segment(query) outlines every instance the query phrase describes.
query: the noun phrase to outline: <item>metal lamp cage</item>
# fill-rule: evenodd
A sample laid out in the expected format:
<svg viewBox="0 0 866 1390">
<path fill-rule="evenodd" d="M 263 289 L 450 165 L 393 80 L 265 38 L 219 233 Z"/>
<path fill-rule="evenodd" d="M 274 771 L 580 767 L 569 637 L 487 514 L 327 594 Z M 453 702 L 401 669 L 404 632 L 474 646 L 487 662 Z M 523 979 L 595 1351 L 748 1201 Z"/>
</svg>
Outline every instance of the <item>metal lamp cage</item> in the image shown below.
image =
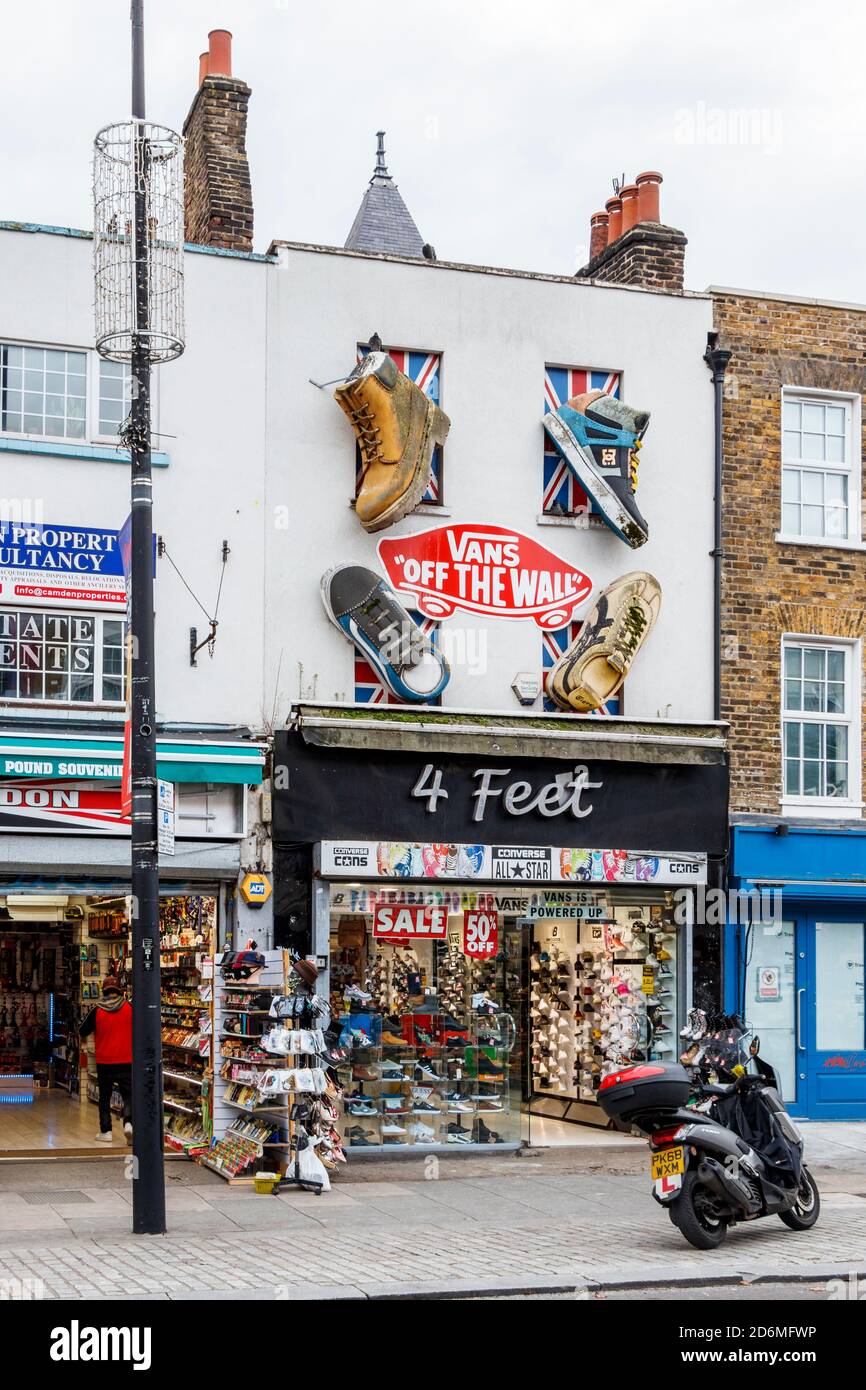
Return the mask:
<svg viewBox="0 0 866 1390">
<path fill-rule="evenodd" d="M 152 363 L 172 361 L 184 351 L 183 296 L 184 203 L 183 196 L 183 137 L 167 127 L 138 119 L 106 126 L 95 136 L 93 168 L 96 349 L 102 357 L 119 362 L 131 362 L 134 338 L 142 337 L 148 345 Z M 145 192 L 148 293 L 148 324 L 143 328 L 137 322 L 134 218 L 136 191 Z"/>
</svg>

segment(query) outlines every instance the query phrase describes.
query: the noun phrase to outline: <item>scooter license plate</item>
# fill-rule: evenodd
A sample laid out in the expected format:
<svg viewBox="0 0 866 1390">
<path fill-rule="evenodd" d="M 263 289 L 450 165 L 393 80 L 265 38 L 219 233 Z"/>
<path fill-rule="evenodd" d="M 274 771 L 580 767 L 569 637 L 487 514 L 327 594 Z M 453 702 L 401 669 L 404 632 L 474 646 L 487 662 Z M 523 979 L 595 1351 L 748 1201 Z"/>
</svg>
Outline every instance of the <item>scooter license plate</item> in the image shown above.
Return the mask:
<svg viewBox="0 0 866 1390">
<path fill-rule="evenodd" d="M 682 1146 L 678 1146 L 656 1152 L 651 1155 L 651 1170 L 653 1182 L 683 1174 L 685 1170 L 684 1155 L 684 1150 Z"/>
</svg>

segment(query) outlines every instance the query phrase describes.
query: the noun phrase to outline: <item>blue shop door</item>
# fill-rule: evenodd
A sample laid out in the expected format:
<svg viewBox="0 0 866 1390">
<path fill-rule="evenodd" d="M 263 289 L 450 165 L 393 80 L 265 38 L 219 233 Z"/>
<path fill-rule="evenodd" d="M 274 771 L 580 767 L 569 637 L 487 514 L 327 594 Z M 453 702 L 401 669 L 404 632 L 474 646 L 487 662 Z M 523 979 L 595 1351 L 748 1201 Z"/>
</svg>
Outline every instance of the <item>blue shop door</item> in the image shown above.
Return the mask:
<svg viewBox="0 0 866 1390">
<path fill-rule="evenodd" d="M 866 1119 L 866 1013 L 864 1009 L 864 954 L 866 950 L 866 922 L 823 914 L 804 918 L 798 924 L 798 957 L 797 1064 L 801 1112 L 813 1119 Z"/>
<path fill-rule="evenodd" d="M 800 982 L 798 939 L 801 928 L 795 919 L 768 923 L 758 923 L 741 930 L 741 948 L 745 954 L 743 1012 L 748 1025 L 761 1039 L 761 1058 L 773 1066 L 778 1076 L 782 1095 L 791 1113 L 804 1113 L 805 1083 L 799 1080 L 797 1049 L 797 987 Z"/>
</svg>

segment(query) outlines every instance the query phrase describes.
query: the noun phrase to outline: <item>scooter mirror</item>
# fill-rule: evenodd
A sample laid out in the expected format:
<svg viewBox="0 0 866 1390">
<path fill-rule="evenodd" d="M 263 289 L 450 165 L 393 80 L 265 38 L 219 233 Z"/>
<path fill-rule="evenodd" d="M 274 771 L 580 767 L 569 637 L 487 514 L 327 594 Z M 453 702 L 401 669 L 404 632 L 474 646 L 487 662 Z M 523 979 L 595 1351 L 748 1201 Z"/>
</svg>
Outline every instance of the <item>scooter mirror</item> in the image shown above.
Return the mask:
<svg viewBox="0 0 866 1390">
<path fill-rule="evenodd" d="M 750 1045 L 750 1055 L 755 1057 L 759 1055 L 760 1049 L 760 1038 L 757 1034 L 753 1039 Z"/>
</svg>

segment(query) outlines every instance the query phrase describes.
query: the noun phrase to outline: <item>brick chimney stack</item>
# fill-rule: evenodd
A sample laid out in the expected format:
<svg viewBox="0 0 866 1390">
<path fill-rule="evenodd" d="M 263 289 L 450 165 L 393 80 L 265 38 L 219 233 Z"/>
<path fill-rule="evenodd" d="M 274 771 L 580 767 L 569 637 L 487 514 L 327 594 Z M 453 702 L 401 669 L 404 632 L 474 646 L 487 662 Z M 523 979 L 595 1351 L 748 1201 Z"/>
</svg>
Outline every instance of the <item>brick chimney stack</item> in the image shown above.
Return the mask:
<svg viewBox="0 0 866 1390">
<path fill-rule="evenodd" d="M 609 199 L 605 205 L 608 216 L 607 242 L 601 246 L 599 214 L 594 214 L 591 220 L 590 261 L 576 273 L 575 277 L 682 294 L 684 286 L 684 258 L 687 239 L 681 231 L 660 222 L 659 190 L 663 175 L 655 171 L 646 171 L 638 175 L 634 183 L 621 186 L 616 197 Z"/>
<path fill-rule="evenodd" d="M 183 127 L 186 140 L 185 163 L 185 237 L 188 242 L 225 249 L 251 251 L 253 235 L 253 207 L 249 168 L 245 144 L 248 106 L 251 90 L 245 83 L 232 76 L 231 34 L 223 29 L 209 33 L 209 50 L 199 58 L 199 87 Z"/>
</svg>

